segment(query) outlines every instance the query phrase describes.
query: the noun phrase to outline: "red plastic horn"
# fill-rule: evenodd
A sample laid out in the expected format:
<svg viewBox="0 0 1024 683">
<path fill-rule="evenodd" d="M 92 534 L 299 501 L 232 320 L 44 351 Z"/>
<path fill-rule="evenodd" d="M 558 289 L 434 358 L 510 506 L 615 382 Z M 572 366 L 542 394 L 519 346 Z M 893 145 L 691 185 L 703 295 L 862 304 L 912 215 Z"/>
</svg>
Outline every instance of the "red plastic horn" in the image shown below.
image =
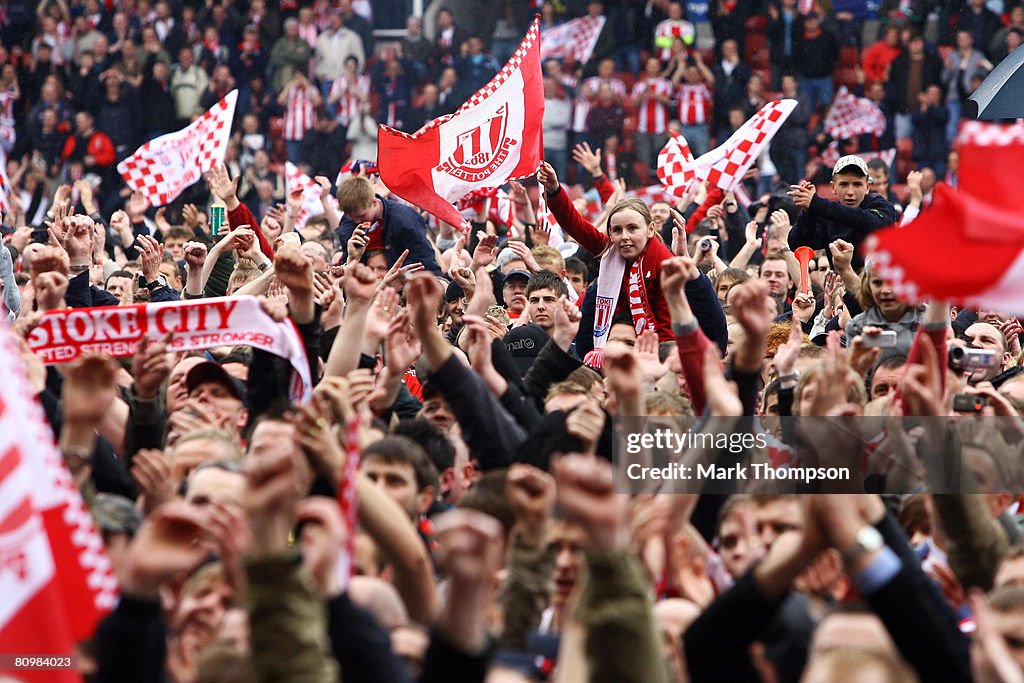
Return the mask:
<svg viewBox="0 0 1024 683">
<path fill-rule="evenodd" d="M 800 264 L 800 289 L 803 294 L 811 294 L 811 287 L 809 275 L 809 263 L 814 257 L 814 250 L 807 246 L 803 246 L 796 249 L 794 254 Z"/>
</svg>

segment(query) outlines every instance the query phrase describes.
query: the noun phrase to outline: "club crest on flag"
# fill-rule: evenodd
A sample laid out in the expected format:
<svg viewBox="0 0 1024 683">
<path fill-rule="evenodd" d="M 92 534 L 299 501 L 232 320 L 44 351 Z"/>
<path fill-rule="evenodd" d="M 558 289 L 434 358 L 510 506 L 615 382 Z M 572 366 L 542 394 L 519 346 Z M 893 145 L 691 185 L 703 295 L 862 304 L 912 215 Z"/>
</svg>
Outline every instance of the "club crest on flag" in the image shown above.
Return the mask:
<svg viewBox="0 0 1024 683">
<path fill-rule="evenodd" d="M 503 164 L 508 157 L 510 147 L 518 142 L 506 135 L 508 116 L 508 103 L 502 105 L 495 115 L 478 127 L 463 132 L 458 135 L 455 150 L 448 159 L 440 164 L 436 169 L 469 182 L 475 182 L 487 177 Z"/>
</svg>

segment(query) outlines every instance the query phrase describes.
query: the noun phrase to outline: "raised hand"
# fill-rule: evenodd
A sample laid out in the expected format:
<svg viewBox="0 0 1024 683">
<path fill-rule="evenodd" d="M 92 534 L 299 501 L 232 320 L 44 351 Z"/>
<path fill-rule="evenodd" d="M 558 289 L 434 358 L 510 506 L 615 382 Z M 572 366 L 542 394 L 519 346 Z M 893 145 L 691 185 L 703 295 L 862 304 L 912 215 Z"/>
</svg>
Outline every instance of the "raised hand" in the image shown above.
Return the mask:
<svg viewBox="0 0 1024 683">
<path fill-rule="evenodd" d="M 530 465 L 521 463 L 510 466 L 506 480 L 506 495 L 512 507 L 515 519 L 513 531 L 526 545 L 538 547 L 543 543 L 545 529 L 553 511 L 556 495 L 556 487 L 554 478 L 546 472 Z"/>
<path fill-rule="evenodd" d="M 725 379 L 718 350 L 712 344 L 705 348 L 703 370 L 704 384 L 711 415 L 717 417 L 737 417 L 743 415 L 743 408 L 736 384 Z"/>
<path fill-rule="evenodd" d="M 206 532 L 203 514 L 194 507 L 182 502 L 173 502 L 160 507 L 147 517 L 130 544 L 122 573 L 121 587 L 123 594 L 138 598 L 158 598 L 160 586 L 178 575 L 193 570 L 206 558 L 212 549 L 204 539 Z"/>
<path fill-rule="evenodd" d="M 359 302 L 367 305 L 372 301 L 377 288 L 377 279 L 372 269 L 358 262 L 354 262 L 346 266 L 343 278 L 343 289 L 347 303 Z"/>
<path fill-rule="evenodd" d="M 804 323 L 808 322 L 813 316 L 816 305 L 815 299 L 811 295 L 800 292 L 795 296 L 792 304 L 793 316 L 801 322 Z"/>
<path fill-rule="evenodd" d="M 136 245 L 140 255 L 141 269 L 147 282 L 152 282 L 156 280 L 159 275 L 159 266 L 163 259 L 164 252 L 162 247 L 157 240 L 148 235 L 141 235 L 137 238 Z"/>
<path fill-rule="evenodd" d="M 542 162 L 540 168 L 537 173 L 537 177 L 538 181 L 549 194 L 554 194 L 560 187 L 558 179 L 554 168 L 547 162 Z"/>
<path fill-rule="evenodd" d="M 566 432 L 580 440 L 584 451 L 591 454 L 596 453 L 597 444 L 603 431 L 606 418 L 605 413 L 595 400 L 587 399 L 569 413 L 566 419 Z"/>
<path fill-rule="evenodd" d="M 812 200 L 816 192 L 815 185 L 805 182 L 797 185 L 791 185 L 787 194 L 793 198 L 794 203 L 797 207 L 805 210 L 809 209 Z"/>
<path fill-rule="evenodd" d="M 298 248 L 290 245 L 285 245 L 275 253 L 274 269 L 277 280 L 292 293 L 312 293 L 313 287 L 313 265 L 301 252 Z"/>
<path fill-rule="evenodd" d="M 438 282 L 432 275 L 422 274 L 412 278 L 407 286 L 405 291 L 411 319 L 414 325 L 420 333 L 436 324 L 438 310 L 441 302 L 442 294 Z"/>
<path fill-rule="evenodd" d="M 497 235 L 485 235 L 479 239 L 478 243 L 473 253 L 473 257 L 471 266 L 473 270 L 491 265 L 495 260 L 497 251 L 496 247 L 498 240 Z"/>
<path fill-rule="evenodd" d="M 154 449 L 142 449 L 136 453 L 131 462 L 131 475 L 137 484 L 144 497 L 143 512 L 148 515 L 158 507 L 176 500 L 176 480 L 173 474 L 173 469 L 169 460 L 162 451 Z"/>
<path fill-rule="evenodd" d="M 828 245 L 833 257 L 833 265 L 836 271 L 841 273 L 844 270 L 848 270 L 852 268 L 852 261 L 854 253 L 854 246 L 850 243 L 843 240 L 836 240 Z"/>
<path fill-rule="evenodd" d="M 745 240 L 747 244 L 752 244 L 755 249 L 760 247 L 762 243 L 762 239 L 758 236 L 759 226 L 757 222 L 752 220 L 745 227 Z"/>
<path fill-rule="evenodd" d="M 304 563 L 323 597 L 331 597 L 339 594 L 341 590 L 335 569 L 346 540 L 352 532 L 346 526 L 337 500 L 323 496 L 314 496 L 300 500 L 296 508 L 296 519 L 302 526 L 302 533 L 299 539 Z"/>
<path fill-rule="evenodd" d="M 559 505 L 569 520 L 581 526 L 587 534 L 593 548 L 603 550 L 610 550 L 628 545 L 626 514 L 628 497 L 614 492 L 612 486 L 612 468 L 610 462 L 588 456 L 573 454 L 564 456 L 553 462 L 552 470 L 557 483 L 557 496 Z"/>
<path fill-rule="evenodd" d="M 735 287 L 731 294 L 731 311 L 734 317 L 744 329 L 748 335 L 763 339 L 768 333 L 771 323 L 775 316 L 775 312 L 770 307 L 767 285 L 762 280 L 752 279 Z"/>
<path fill-rule="evenodd" d="M 388 328 L 385 340 L 386 363 L 401 377 L 414 364 L 421 354 L 421 347 L 419 339 L 409 334 L 409 318 L 406 312 L 402 310 L 392 321 Z"/>
<path fill-rule="evenodd" d="M 195 241 L 190 241 L 185 244 L 183 250 L 187 267 L 191 272 L 200 273 L 206 260 L 208 252 L 208 248 L 204 243 Z"/>
<path fill-rule="evenodd" d="M 370 227 L 370 223 L 360 223 L 355 229 L 347 244 L 348 256 L 348 262 L 359 262 L 362 258 L 367 246 L 369 242 L 368 231 Z"/>
<path fill-rule="evenodd" d="M 229 205 L 237 202 L 237 188 L 238 178 L 232 180 L 226 166 L 222 163 L 218 163 L 207 173 L 207 181 L 212 193 L 228 206 L 229 211 L 233 207 Z"/>
<path fill-rule="evenodd" d="M 95 426 L 105 417 L 116 397 L 115 371 L 109 360 L 99 356 L 86 356 L 66 367 L 62 391 L 63 415 L 66 423 Z"/>
<path fill-rule="evenodd" d="M 172 356 L 168 353 L 167 347 L 173 336 L 169 333 L 159 340 L 154 340 L 144 337 L 140 343 L 132 360 L 132 375 L 134 379 L 134 392 L 139 398 L 146 399 L 154 398 L 158 393 L 163 383 L 168 377 L 170 373 Z"/>
<path fill-rule="evenodd" d="M 788 244 L 789 237 L 792 227 L 788 212 L 783 209 L 777 209 L 771 213 L 769 219 L 774 231 L 775 236 L 781 241 Z"/>
<path fill-rule="evenodd" d="M 602 173 L 601 160 L 601 151 L 599 147 L 596 151 L 592 150 L 588 143 L 584 142 L 575 146 L 572 152 L 572 158 L 595 177 Z"/>
<path fill-rule="evenodd" d="M 382 279 L 378 286 L 379 288 L 388 287 L 402 288 L 410 277 L 424 270 L 423 263 L 415 263 L 404 266 L 405 260 L 409 254 L 409 250 L 406 248 Z"/>
</svg>

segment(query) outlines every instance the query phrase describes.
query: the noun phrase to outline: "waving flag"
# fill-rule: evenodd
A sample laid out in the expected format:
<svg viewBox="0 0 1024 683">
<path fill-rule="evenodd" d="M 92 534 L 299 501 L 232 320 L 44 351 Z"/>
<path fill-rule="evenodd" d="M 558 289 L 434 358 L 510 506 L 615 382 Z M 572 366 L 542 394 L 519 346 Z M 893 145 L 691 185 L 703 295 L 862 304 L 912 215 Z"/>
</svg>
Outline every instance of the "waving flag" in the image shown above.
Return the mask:
<svg viewBox="0 0 1024 683">
<path fill-rule="evenodd" d="M 498 225 L 510 226 L 516 216 L 515 207 L 508 194 L 504 190 L 497 188 L 484 188 L 472 192 L 455 204 L 463 218 L 470 221 L 479 214 L 487 199 L 491 199 L 487 218 Z"/>
<path fill-rule="evenodd" d="M 210 170 L 224 159 L 231 130 L 238 93 L 235 89 L 195 121 L 182 130 L 161 136 L 145 143 L 134 153 L 116 166 L 118 171 L 133 190 L 142 192 L 155 207 L 171 203 L 186 188 L 201 178 L 202 174 Z"/>
<path fill-rule="evenodd" d="M 493 79 L 476 93 L 453 114 L 433 120 L 415 133 L 408 134 L 381 124 L 378 139 L 378 163 L 382 181 L 396 195 L 452 225 L 462 227 L 465 221 L 452 204 L 474 190 L 500 186 L 511 179 L 525 178 L 535 173 L 542 157 L 542 123 L 544 104 L 538 35 L 538 19 L 535 19 L 523 41 L 509 60 Z"/>
<path fill-rule="evenodd" d="M 323 206 L 320 197 L 321 189 L 320 185 L 303 173 L 292 162 L 287 162 L 285 167 L 286 173 L 285 179 L 286 195 L 290 193 L 293 188 L 301 187 L 304 191 L 302 204 L 294 224 L 295 230 L 300 230 L 305 224 L 308 218 L 324 214 Z M 333 199 L 328 196 L 328 200 Z"/>
<path fill-rule="evenodd" d="M 959 192 L 942 183 L 935 185 L 931 207 L 903 228 L 893 227 L 874 233 L 865 243 L 873 263 L 883 277 L 891 282 L 895 294 L 911 301 L 918 301 L 924 297 L 948 300 L 967 307 L 1024 315 L 1024 231 L 1020 225 L 1019 208 L 1013 201 L 1015 191 L 1005 170 L 1010 161 L 1017 163 L 1024 158 L 1024 124 L 1006 125 L 968 121 L 963 125 L 959 138 L 961 159 Z"/>
<path fill-rule="evenodd" d="M 859 135 L 868 133 L 879 136 L 885 132 L 886 126 L 885 116 L 876 104 L 868 98 L 857 97 L 850 93 L 844 85 L 837 92 L 824 124 L 825 131 L 834 139 L 848 139 Z"/>
<path fill-rule="evenodd" d="M 796 106 L 797 100 L 786 99 L 771 102 L 765 105 L 729 137 L 723 144 L 694 160 L 684 137 L 676 133 L 669 141 L 659 155 L 659 179 L 676 197 L 682 197 L 691 182 L 707 181 L 712 185 L 726 191 L 734 190 L 745 174 L 777 132 Z"/>
<path fill-rule="evenodd" d="M 552 58 L 566 59 L 571 57 L 577 64 L 583 64 L 590 60 L 606 21 L 604 16 L 593 17 L 589 16 L 576 18 L 550 29 L 544 31 L 541 40 L 541 60 Z"/>
<path fill-rule="evenodd" d="M 30 388 L 22 366 L 19 351 L 5 324 L 0 323 L 0 385 L 6 388 L 0 401 L 0 598 L 0 653 L 71 655 L 77 643 L 91 636 L 100 618 L 117 605 L 118 583 L 91 515 L 65 467 L 43 413 Z M 74 671 L 49 670 L 19 673 L 19 681 L 81 681 Z"/>
<path fill-rule="evenodd" d="M 337 177 L 335 185 L 336 187 L 352 175 L 361 174 L 369 176 L 379 174 L 379 170 L 377 166 L 376 162 L 365 160 L 348 160 L 341 168 Z"/>
</svg>

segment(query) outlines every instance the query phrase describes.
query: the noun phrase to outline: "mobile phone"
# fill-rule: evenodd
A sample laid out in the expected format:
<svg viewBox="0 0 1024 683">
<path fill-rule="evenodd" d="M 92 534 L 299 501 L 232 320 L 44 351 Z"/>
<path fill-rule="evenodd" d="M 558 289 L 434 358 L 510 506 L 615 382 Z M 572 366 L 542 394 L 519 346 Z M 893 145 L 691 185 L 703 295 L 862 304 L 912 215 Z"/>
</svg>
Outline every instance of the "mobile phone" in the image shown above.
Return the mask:
<svg viewBox="0 0 1024 683">
<path fill-rule="evenodd" d="M 226 221 L 226 207 L 222 204 L 214 204 L 210 206 L 209 213 L 209 222 L 212 235 L 217 237 Z"/>
<path fill-rule="evenodd" d="M 879 333 L 871 335 L 867 334 L 862 335 L 862 343 L 865 348 L 890 348 L 896 346 L 897 338 L 897 333 L 891 330 L 887 330 Z"/>
<path fill-rule="evenodd" d="M 953 411 L 959 413 L 972 413 L 976 414 L 981 413 L 984 408 L 990 404 L 990 399 L 988 396 L 958 393 L 953 395 Z"/>
</svg>

